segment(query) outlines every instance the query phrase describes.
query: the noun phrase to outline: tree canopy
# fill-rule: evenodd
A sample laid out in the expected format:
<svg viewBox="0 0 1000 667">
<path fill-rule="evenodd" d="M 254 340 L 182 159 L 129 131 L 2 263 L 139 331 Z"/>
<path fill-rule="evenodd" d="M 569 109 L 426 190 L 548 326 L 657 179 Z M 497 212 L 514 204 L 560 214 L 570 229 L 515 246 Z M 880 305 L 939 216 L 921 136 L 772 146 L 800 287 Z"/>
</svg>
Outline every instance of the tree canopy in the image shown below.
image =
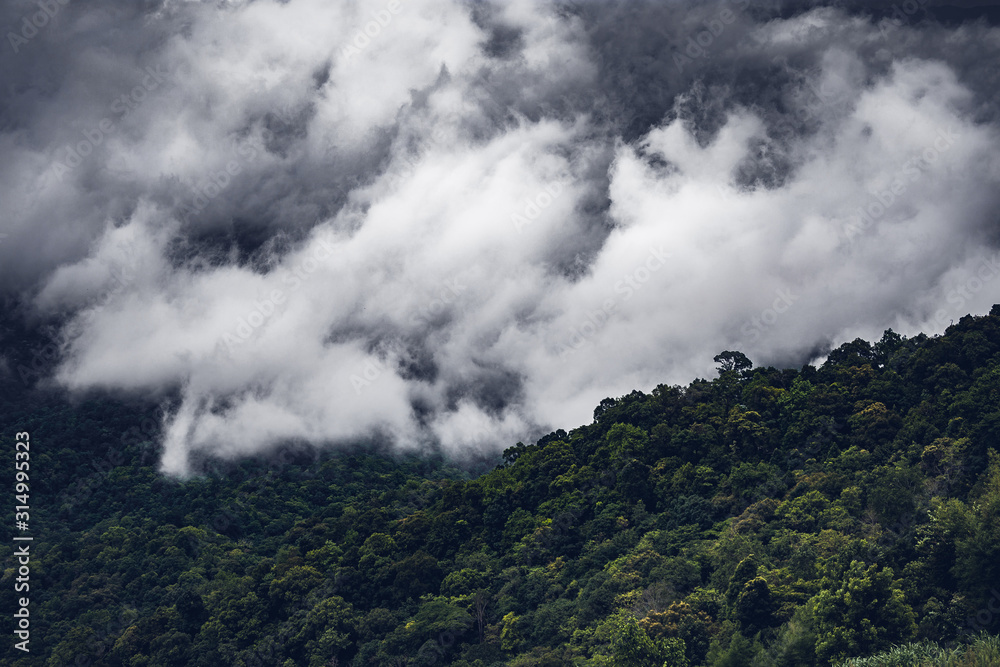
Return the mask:
<svg viewBox="0 0 1000 667">
<path fill-rule="evenodd" d="M 288 444 L 273 456 L 237 462 L 205 462 L 198 475 L 181 482 L 157 473 L 159 422 L 154 405 L 101 395 L 72 403 L 50 390 L 9 384 L 0 394 L 4 438 L 30 430 L 32 441 L 32 654 L 3 657 L 3 665 L 213 666 L 224 665 L 689 665 L 835 665 L 904 647 L 955 646 L 1000 626 L 1000 307 L 985 317 L 964 317 L 940 336 L 905 338 L 888 330 L 876 344 L 855 340 L 831 351 L 825 364 L 794 369 L 756 367 L 739 351 L 718 354 L 719 377 L 601 400 L 591 423 L 512 447 L 479 468 L 461 467 L 439 456 L 357 450 L 317 452 Z M 13 546 L 2 544 L 5 586 L 13 587 Z"/>
</svg>

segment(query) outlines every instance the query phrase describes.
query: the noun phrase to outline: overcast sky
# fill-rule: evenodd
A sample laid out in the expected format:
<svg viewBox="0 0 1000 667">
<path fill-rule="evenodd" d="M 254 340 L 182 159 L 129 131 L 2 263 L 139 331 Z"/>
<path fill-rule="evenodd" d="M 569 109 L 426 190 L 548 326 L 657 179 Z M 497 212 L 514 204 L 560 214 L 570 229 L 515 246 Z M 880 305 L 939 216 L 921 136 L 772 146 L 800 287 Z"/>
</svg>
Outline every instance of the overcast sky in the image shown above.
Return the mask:
<svg viewBox="0 0 1000 667">
<path fill-rule="evenodd" d="M 488 450 L 586 422 L 601 398 L 714 375 L 713 355 L 738 348 L 760 365 L 799 365 L 856 336 L 875 339 L 889 326 L 904 334 L 939 333 L 953 320 L 1000 302 L 999 30 L 991 3 L 907 0 L 872 11 L 846 2 L 465 2 L 453 0 L 120 1 L 9 1 L 0 10 L 0 285 L 34 320 L 61 322 L 62 354 L 51 381 L 75 391 L 105 389 L 184 399 L 166 416 L 165 471 L 184 474 L 194 453 L 231 457 L 291 441 L 325 444 L 383 439 L 405 449 L 433 444 L 455 454 Z"/>
</svg>

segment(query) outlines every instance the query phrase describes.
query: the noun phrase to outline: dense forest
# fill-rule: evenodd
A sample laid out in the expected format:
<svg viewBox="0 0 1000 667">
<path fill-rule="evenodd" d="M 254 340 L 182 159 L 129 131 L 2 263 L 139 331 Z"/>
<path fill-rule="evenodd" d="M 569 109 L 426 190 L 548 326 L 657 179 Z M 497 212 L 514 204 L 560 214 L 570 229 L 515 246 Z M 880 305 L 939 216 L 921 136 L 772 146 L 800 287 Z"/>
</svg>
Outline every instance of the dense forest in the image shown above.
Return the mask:
<svg viewBox="0 0 1000 667">
<path fill-rule="evenodd" d="M 157 473 L 159 419 L 154 405 L 104 395 L 72 400 L 35 382 L 45 374 L 28 350 L 8 359 L 0 424 L 11 462 L 15 432 L 30 431 L 32 495 L 31 654 L 6 646 L 2 665 L 212 666 L 511 665 L 743 666 L 1000 664 L 1000 390 L 1000 305 L 988 316 L 965 316 L 940 336 L 905 338 L 888 330 L 875 344 L 858 339 L 832 350 L 821 367 L 757 368 L 739 351 L 718 354 L 718 377 L 601 400 L 592 423 L 511 447 L 484 468 L 460 467 L 435 455 L 405 456 L 370 450 L 317 452 L 289 445 L 270 458 L 235 462 L 204 461 L 201 474 L 180 482 Z M 16 569 L 12 541 L 2 543 L 3 586 L 11 600 Z"/>
</svg>

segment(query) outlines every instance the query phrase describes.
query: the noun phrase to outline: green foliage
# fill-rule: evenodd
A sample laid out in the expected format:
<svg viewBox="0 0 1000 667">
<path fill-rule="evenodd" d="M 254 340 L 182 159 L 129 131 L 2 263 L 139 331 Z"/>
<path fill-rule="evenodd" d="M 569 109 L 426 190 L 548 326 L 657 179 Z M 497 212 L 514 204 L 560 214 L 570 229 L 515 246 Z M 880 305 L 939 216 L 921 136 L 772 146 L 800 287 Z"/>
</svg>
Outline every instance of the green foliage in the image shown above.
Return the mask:
<svg viewBox="0 0 1000 667">
<path fill-rule="evenodd" d="M 729 581 L 729 584 L 726 590 L 726 596 L 731 604 L 735 603 L 747 583 L 756 578 L 759 570 L 758 560 L 754 554 L 750 554 L 739 562 Z"/>
<path fill-rule="evenodd" d="M 1000 582 L 1000 456 L 994 449 L 990 453 L 990 464 L 982 490 L 972 503 L 970 520 L 968 526 L 957 540 L 955 545 L 956 555 L 953 571 L 963 590 L 984 602 L 988 596 L 982 590 L 982 582 Z M 981 589 L 977 596 L 977 588 Z"/>
<path fill-rule="evenodd" d="M 620 460 L 641 456 L 648 446 L 649 438 L 644 430 L 628 424 L 615 424 L 608 432 L 605 438 L 613 457 Z"/>
<path fill-rule="evenodd" d="M 1000 306 L 988 317 L 964 317 L 943 336 L 904 338 L 888 330 L 875 345 L 855 340 L 833 351 L 821 368 L 756 368 L 736 350 L 718 355 L 719 377 L 602 400 L 591 424 L 516 445 L 478 469 L 459 469 L 436 457 L 283 450 L 279 461 L 255 460 L 209 468 L 188 480 L 166 480 L 156 472 L 159 419 L 154 406 L 95 397 L 70 407 L 56 394 L 0 388 L 3 438 L 27 429 L 38 446 L 31 463 L 44 470 L 32 487 L 32 629 L 47 640 L 14 665 L 346 665 L 662 665 L 776 667 L 1000 664 L 993 635 L 955 646 L 971 631 L 1000 631 L 1000 457 Z M 1 583 L 13 587 L 12 546 L 0 544 L 7 565 Z"/>
<path fill-rule="evenodd" d="M 654 642 L 639 625 L 635 617 L 621 612 L 615 619 L 611 645 L 613 657 L 611 664 L 615 667 L 688 667 L 683 639 L 675 638 L 662 638 Z"/>
<path fill-rule="evenodd" d="M 868 657 L 847 659 L 840 663 L 837 667 L 990 667 L 1000 664 L 1000 636 L 980 635 L 968 644 L 950 648 L 944 648 L 933 642 L 926 641 L 895 646 L 884 652 Z"/>
<path fill-rule="evenodd" d="M 707 664 L 711 667 L 750 667 L 761 648 L 738 632 L 729 638 L 728 646 L 723 648 L 721 644 L 716 644 L 710 652 Z"/>
<path fill-rule="evenodd" d="M 761 577 L 756 577 L 745 584 L 736 601 L 735 608 L 735 615 L 742 628 L 750 635 L 775 625 L 775 620 L 774 616 L 777 610 L 777 605 L 767 581 Z"/>
<path fill-rule="evenodd" d="M 854 560 L 846 572 L 832 574 L 823 580 L 823 590 L 816 596 L 814 610 L 818 633 L 816 652 L 818 657 L 831 663 L 851 655 L 863 655 L 884 649 L 892 643 L 912 639 L 916 629 L 913 611 L 906 602 L 890 568 L 883 569 Z"/>
</svg>

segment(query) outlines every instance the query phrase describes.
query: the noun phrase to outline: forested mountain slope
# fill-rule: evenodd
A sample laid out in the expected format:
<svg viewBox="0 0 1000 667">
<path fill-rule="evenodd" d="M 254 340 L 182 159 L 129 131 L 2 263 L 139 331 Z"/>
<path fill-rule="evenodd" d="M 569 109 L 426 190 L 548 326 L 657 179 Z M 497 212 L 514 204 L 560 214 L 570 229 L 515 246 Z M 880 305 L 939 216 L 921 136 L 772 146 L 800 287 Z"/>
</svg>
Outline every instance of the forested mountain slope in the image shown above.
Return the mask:
<svg viewBox="0 0 1000 667">
<path fill-rule="evenodd" d="M 359 452 L 321 455 L 287 448 L 279 459 L 207 466 L 203 475 L 178 483 L 156 473 L 157 418 L 149 408 L 104 397 L 73 404 L 56 394 L 16 387 L 16 362 L 2 404 L 3 442 L 12 443 L 15 431 L 32 433 L 32 653 L 6 649 L 4 665 L 601 665 L 829 665 L 919 639 L 948 645 L 1000 627 L 1000 308 L 986 317 L 965 316 L 942 336 L 905 339 L 889 331 L 874 345 L 859 339 L 839 347 L 820 368 L 756 369 L 738 351 L 719 354 L 719 377 L 601 401 L 592 423 L 505 450 L 502 463 L 480 476 L 437 459 Z M 16 574 L 10 540 L 2 544 L 4 589 L 11 591 Z"/>
</svg>

